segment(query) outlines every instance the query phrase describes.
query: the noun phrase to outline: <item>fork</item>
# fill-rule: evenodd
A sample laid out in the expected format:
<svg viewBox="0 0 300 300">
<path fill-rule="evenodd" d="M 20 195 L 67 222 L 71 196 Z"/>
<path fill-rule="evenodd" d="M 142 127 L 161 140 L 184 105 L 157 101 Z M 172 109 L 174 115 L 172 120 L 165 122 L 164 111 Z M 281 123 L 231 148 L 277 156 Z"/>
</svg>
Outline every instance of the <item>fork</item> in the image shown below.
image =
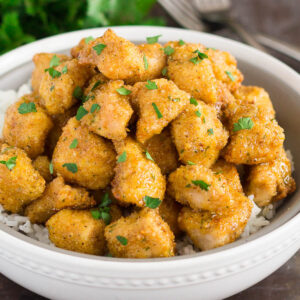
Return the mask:
<svg viewBox="0 0 300 300">
<path fill-rule="evenodd" d="M 219 24 L 228 26 L 239 34 L 242 39 L 248 44 L 264 52 L 268 52 L 267 49 L 260 44 L 261 43 L 278 52 L 280 52 L 291 57 L 296 60 L 300 61 L 300 49 L 287 43 L 284 43 L 273 38 L 260 34 L 255 35 L 256 39 L 241 25 L 229 16 L 229 11 L 231 4 L 230 0 L 159 0 L 159 2 L 179 24 L 190 29 L 204 31 L 210 31 L 210 27 L 207 25 L 212 25 Z M 200 16 L 204 23 L 200 21 Z M 258 39 L 260 43 L 257 42 Z"/>
</svg>

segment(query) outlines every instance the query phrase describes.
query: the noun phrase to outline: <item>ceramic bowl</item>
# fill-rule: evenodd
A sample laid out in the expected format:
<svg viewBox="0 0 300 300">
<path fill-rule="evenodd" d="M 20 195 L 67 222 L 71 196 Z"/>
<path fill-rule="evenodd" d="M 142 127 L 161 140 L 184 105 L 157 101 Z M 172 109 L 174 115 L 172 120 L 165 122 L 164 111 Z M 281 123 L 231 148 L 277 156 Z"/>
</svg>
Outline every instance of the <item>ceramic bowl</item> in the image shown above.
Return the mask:
<svg viewBox="0 0 300 300">
<path fill-rule="evenodd" d="M 164 259 L 138 260 L 90 256 L 47 246 L 33 240 L 0 224 L 0 271 L 7 277 L 21 285 L 39 294 L 52 299 L 90 299 L 173 299 L 221 299 L 242 291 L 266 277 L 287 261 L 300 247 L 300 197 L 298 189 L 281 207 L 270 225 L 249 237 L 220 248 L 192 255 Z M 300 156 L 299 152 L 300 120 L 300 75 L 273 57 L 240 43 L 214 35 L 181 29 L 157 27 L 113 27 L 117 34 L 134 42 L 141 43 L 146 37 L 162 34 L 160 42 L 182 39 L 188 42 L 202 43 L 209 47 L 213 47 L 228 51 L 236 57 L 240 68 L 246 77 L 245 84 L 261 85 L 269 92 L 277 113 L 278 122 L 286 131 L 286 146 L 294 155 L 296 179 L 299 187 Z M 107 28 L 98 28 L 63 34 L 41 40 L 19 48 L 0 57 L 0 89 L 15 89 L 28 80 L 33 67 L 31 60 L 33 55 L 38 52 L 66 52 L 82 38 L 88 36 L 101 36 Z"/>
</svg>

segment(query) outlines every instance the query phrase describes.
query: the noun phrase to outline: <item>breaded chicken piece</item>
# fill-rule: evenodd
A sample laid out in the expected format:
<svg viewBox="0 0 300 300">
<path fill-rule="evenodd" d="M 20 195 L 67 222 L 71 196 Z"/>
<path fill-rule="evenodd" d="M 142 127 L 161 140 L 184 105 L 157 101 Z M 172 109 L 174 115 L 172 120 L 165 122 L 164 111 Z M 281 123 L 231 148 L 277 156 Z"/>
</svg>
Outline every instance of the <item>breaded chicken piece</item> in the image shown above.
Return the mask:
<svg viewBox="0 0 300 300">
<path fill-rule="evenodd" d="M 296 188 L 296 184 L 291 174 L 291 164 L 283 148 L 279 157 L 273 161 L 253 166 L 251 166 L 249 175 L 247 180 L 246 191 L 247 195 L 254 195 L 254 200 L 257 205 L 261 207 L 265 206 L 273 202 L 278 201 L 285 198 L 289 194 L 293 193 Z"/>
<path fill-rule="evenodd" d="M 138 212 L 134 212 L 127 217 L 123 217 L 105 228 L 105 237 L 107 241 L 108 248 L 113 257 L 134 258 L 144 258 L 167 257 L 174 256 L 174 246 L 175 248 L 174 236 L 167 223 L 165 223 L 156 210 L 145 208 Z"/>
<path fill-rule="evenodd" d="M 63 113 L 67 110 L 77 102 L 77 100 L 74 95 L 74 92 L 77 87 L 82 88 L 84 85 L 94 73 L 93 69 L 87 65 L 83 65 L 79 64 L 77 59 L 73 59 L 62 63 L 58 66 L 54 68 L 58 72 L 58 76 L 53 78 L 48 72 L 44 75 L 41 81 L 40 85 L 39 94 L 41 95 L 42 99 L 41 103 L 44 105 L 49 114 L 54 115 Z"/>
<path fill-rule="evenodd" d="M 111 184 L 114 197 L 124 204 L 134 204 L 140 207 L 145 205 L 144 197 L 147 196 L 163 200 L 166 186 L 166 181 L 159 168 L 153 161 L 147 158 L 144 150 L 141 145 L 128 136 L 125 140 L 114 143 L 118 156 L 118 161 L 115 170 L 115 176 Z"/>
<path fill-rule="evenodd" d="M 174 234 L 176 236 L 178 236 L 181 232 L 181 231 L 178 224 L 178 216 L 180 211 L 182 207 L 181 205 L 168 195 L 165 195 L 165 197 L 159 207 L 159 213 L 164 221 L 168 224 L 171 230 Z"/>
<path fill-rule="evenodd" d="M 32 162 L 33 166 L 40 174 L 45 180 L 46 182 L 50 182 L 52 179 L 52 175 L 50 172 L 50 161 L 48 157 L 46 156 L 39 156 Z"/>
<path fill-rule="evenodd" d="M 203 165 L 209 168 L 218 159 L 220 151 L 226 146 L 228 138 L 228 133 L 218 118 L 217 113 L 214 107 L 206 104 L 201 101 L 196 101 L 194 98 L 191 105 L 190 103 L 185 110 L 171 123 L 171 131 L 175 145 L 179 154 L 179 159 L 185 164 L 190 164 L 194 163 Z"/>
<path fill-rule="evenodd" d="M 131 96 L 133 107 L 138 107 L 139 119 L 137 123 L 137 133 L 136 131 L 137 140 L 143 143 L 156 134 L 160 134 L 165 127 L 183 111 L 189 100 L 189 94 L 179 89 L 172 81 L 163 78 L 145 82 L 140 82 L 135 84 Z"/>
<path fill-rule="evenodd" d="M 187 205 L 196 210 L 207 210 L 215 212 L 231 206 L 233 202 L 233 199 L 231 195 L 231 189 L 225 178 L 222 174 L 217 175 L 210 169 L 198 164 L 199 165 L 194 165 L 180 166 L 177 170 L 170 174 L 168 180 L 167 193 L 177 201 L 183 205 Z"/>
<path fill-rule="evenodd" d="M 86 101 L 92 98 L 95 96 L 95 92 L 100 89 L 102 85 L 109 82 L 110 80 L 106 78 L 103 74 L 99 73 L 98 73 L 92 77 L 89 81 L 87 86 L 84 90 L 84 92 L 85 96 L 84 101 Z"/>
<path fill-rule="evenodd" d="M 168 174 L 175 170 L 178 166 L 178 156 L 175 145 L 173 143 L 169 127 L 167 127 L 159 134 L 155 135 L 151 138 L 145 142 L 145 148 L 158 166 L 159 166 L 163 174 Z"/>
<path fill-rule="evenodd" d="M 38 53 L 33 56 L 33 61 L 35 65 L 35 67 L 32 73 L 31 83 L 32 85 L 33 90 L 35 93 L 39 93 L 39 89 L 42 78 L 45 74 L 45 69 L 49 68 L 49 66 L 50 62 L 54 55 L 55 55 L 59 58 L 61 63 L 71 59 L 69 56 L 63 54 L 45 53 Z"/>
<path fill-rule="evenodd" d="M 31 160 L 23 150 L 15 147 L 11 147 L 6 144 L 1 145 L 0 160 L 0 203 L 4 208 L 6 210 L 13 213 L 21 213 L 24 206 L 41 196 L 45 188 L 45 181 L 38 171 L 33 168 Z"/>
<path fill-rule="evenodd" d="M 84 107 L 89 113 L 84 116 L 81 121 L 82 124 L 87 126 L 89 130 L 108 139 L 119 140 L 126 138 L 127 134 L 127 126 L 133 112 L 129 102 L 129 96 L 120 94 L 118 90 L 122 92 L 122 89 L 127 89 L 131 87 L 125 86 L 123 80 L 117 80 L 115 81 L 110 81 L 104 84 L 100 84 L 98 88 L 88 94 L 91 98 L 84 103 Z"/>
<path fill-rule="evenodd" d="M 50 218 L 47 222 L 46 225 L 49 232 L 49 238 L 53 244 L 57 247 L 72 251 L 89 254 L 98 255 L 104 255 L 105 251 L 105 243 L 104 232 L 105 224 L 103 220 L 97 220 L 93 218 L 89 210 L 77 210 L 63 209 Z"/>
<path fill-rule="evenodd" d="M 89 64 L 98 68 L 100 72 L 104 74 L 107 78 L 116 80 L 118 79 L 125 80 L 129 80 L 134 77 L 139 75 L 144 72 L 143 53 L 136 45 L 129 41 L 116 35 L 111 29 L 108 29 L 101 38 L 99 37 L 85 45 L 79 52 L 78 59 L 81 64 Z"/>
<path fill-rule="evenodd" d="M 207 250 L 219 247 L 232 242 L 239 238 L 243 231 L 251 215 L 253 205 L 249 199 L 240 193 L 236 192 L 234 207 L 226 209 L 219 214 L 214 213 L 207 211 L 195 211 L 188 207 L 182 208 L 178 218 L 178 222 L 181 229 L 186 232 L 191 239 L 194 245 L 201 250 Z"/>
<path fill-rule="evenodd" d="M 57 212 L 65 208 L 78 209 L 83 209 L 92 207 L 96 205 L 96 203 L 92 196 L 91 198 L 86 189 L 79 187 L 73 187 L 65 183 L 63 177 L 56 177 L 52 182 L 48 184 L 43 195 L 38 199 L 34 201 L 27 206 L 25 210 L 25 215 L 30 219 L 31 223 L 44 223 L 53 215 Z"/>
<path fill-rule="evenodd" d="M 7 110 L 5 116 L 5 120 L 3 130 L 3 136 L 5 141 L 9 144 L 25 150 L 29 157 L 34 158 L 43 153 L 44 151 L 45 140 L 49 132 L 53 126 L 53 122 L 46 112 L 37 102 L 38 98 L 32 94 L 29 94 L 24 96 L 17 102 L 11 105 Z"/>
<path fill-rule="evenodd" d="M 78 58 L 80 51 L 88 44 L 95 39 L 91 37 L 89 37 L 81 39 L 77 45 L 71 48 L 70 53 L 73 58 Z"/>
<path fill-rule="evenodd" d="M 168 57 L 167 65 L 169 78 L 174 81 L 179 88 L 189 93 L 197 99 L 200 99 L 207 103 L 216 103 L 218 100 L 218 83 L 213 71 L 213 67 L 211 61 L 207 58 L 203 56 L 205 49 L 204 45 L 198 44 L 186 43 L 180 46 L 178 42 L 170 42 L 165 46 L 170 46 L 175 50 L 173 54 Z M 199 51 L 203 58 L 201 60 L 196 51 Z"/>
<path fill-rule="evenodd" d="M 98 189 L 105 188 L 111 180 L 114 174 L 115 159 L 116 155 L 111 142 L 103 139 L 103 138 L 92 133 L 85 127 L 81 126 L 79 121 L 72 117 L 65 126 L 54 151 L 52 160 L 55 171 L 59 174 L 68 182 L 77 184 L 90 189 Z"/>
<path fill-rule="evenodd" d="M 205 52 L 208 56 L 209 60 L 211 61 L 214 74 L 217 79 L 224 83 L 231 92 L 235 91 L 240 86 L 243 79 L 243 75 L 237 67 L 237 62 L 235 58 L 229 53 L 225 51 L 222 51 L 211 48 L 205 48 Z"/>
<path fill-rule="evenodd" d="M 235 190 L 243 194 L 243 190 L 240 179 L 239 174 L 235 165 L 231 163 L 229 163 L 222 159 L 219 159 L 211 168 L 213 172 L 217 175 L 222 174 L 225 178 L 227 181 L 228 185 L 229 185 Z"/>
<path fill-rule="evenodd" d="M 141 81 L 151 80 L 156 78 L 160 78 L 163 76 L 162 73 L 163 68 L 166 67 L 167 59 L 167 57 L 163 50 L 162 46 L 158 43 L 153 44 L 149 44 L 145 43 L 147 44 L 142 44 L 138 45 L 138 48 L 142 51 L 143 55 L 144 65 L 144 71 L 136 77 L 132 78 L 127 82 L 129 83 L 133 83 Z"/>
</svg>

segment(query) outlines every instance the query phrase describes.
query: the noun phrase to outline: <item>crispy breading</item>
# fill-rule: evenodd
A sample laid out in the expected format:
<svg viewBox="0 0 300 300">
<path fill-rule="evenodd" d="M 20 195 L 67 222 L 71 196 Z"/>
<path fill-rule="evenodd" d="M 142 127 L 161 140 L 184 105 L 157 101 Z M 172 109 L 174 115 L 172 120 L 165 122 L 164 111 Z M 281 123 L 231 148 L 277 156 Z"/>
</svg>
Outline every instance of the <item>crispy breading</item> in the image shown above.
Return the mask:
<svg viewBox="0 0 300 300">
<path fill-rule="evenodd" d="M 53 215 L 57 212 L 65 208 L 76 209 L 83 209 L 92 207 L 97 204 L 93 198 L 94 197 L 90 197 L 88 192 L 86 189 L 79 187 L 73 187 L 65 183 L 63 177 L 56 177 L 52 182 L 48 184 L 42 196 L 38 199 L 34 201 L 26 207 L 25 211 L 25 215 L 29 217 L 31 223 L 44 223 Z"/>
<path fill-rule="evenodd" d="M 40 174 L 45 180 L 46 182 L 50 182 L 52 179 L 52 175 L 50 172 L 50 167 L 49 169 L 50 163 L 50 161 L 48 157 L 46 156 L 39 156 L 32 162 L 33 166 Z"/>
<path fill-rule="evenodd" d="M 157 89 L 148 89 L 149 83 L 145 82 L 140 82 L 135 84 L 131 96 L 133 107 L 138 107 L 139 119 L 137 123 L 137 130 L 136 135 L 138 140 L 143 143 L 156 134 L 160 134 L 165 127 L 183 111 L 189 100 L 189 94 L 179 89 L 172 81 L 163 78 L 151 81 L 157 85 Z"/>
<path fill-rule="evenodd" d="M 68 182 L 77 184 L 90 189 L 98 189 L 106 187 L 110 182 L 114 174 L 115 159 L 116 155 L 111 142 L 88 131 L 86 127 L 80 125 L 80 122 L 75 119 L 77 118 L 71 118 L 65 126 L 54 151 L 52 159 L 55 171 L 59 174 Z M 75 164 L 77 169 L 77 170 L 70 171 L 65 164 Z M 75 139 L 77 140 L 77 146 L 71 149 L 70 146 Z"/>
<path fill-rule="evenodd" d="M 103 220 L 97 220 L 93 218 L 89 210 L 77 210 L 63 209 L 50 218 L 47 222 L 46 225 L 49 232 L 49 238 L 55 246 L 64 249 L 83 253 L 97 255 L 104 255 L 105 251 L 105 243 L 104 232 L 105 224 Z"/>
<path fill-rule="evenodd" d="M 53 126 L 53 122 L 46 112 L 38 103 L 38 98 L 32 94 L 28 94 L 23 96 L 20 100 L 10 106 L 6 111 L 3 132 L 4 141 L 9 144 L 21 148 L 26 151 L 29 157 L 34 158 L 43 153 L 45 142 L 47 135 Z M 21 105 L 24 105 L 25 103 L 35 105 L 35 111 L 27 113 L 20 113 Z"/>
<path fill-rule="evenodd" d="M 23 207 L 41 196 L 45 188 L 45 181 L 38 171 L 34 169 L 31 161 L 24 150 L 4 144 L 1 146 L 0 161 L 0 204 L 8 211 L 14 213 L 22 213 Z M 6 164 L 3 164 L 14 157 L 15 159 L 15 165 L 10 171 Z"/>
<path fill-rule="evenodd" d="M 166 257 L 174 256 L 174 248 L 175 244 L 174 240 L 174 236 L 167 223 L 165 223 L 156 210 L 145 208 L 140 211 L 134 212 L 127 217 L 123 217 L 105 228 L 105 237 L 107 241 L 108 248 L 113 257 L 136 258 L 143 258 Z"/>
<path fill-rule="evenodd" d="M 193 104 L 189 104 L 185 110 L 171 123 L 171 131 L 175 145 L 179 154 L 179 159 L 185 164 L 197 163 L 209 167 L 218 159 L 220 151 L 225 147 L 228 139 L 228 133 L 218 118 L 217 113 L 214 107 L 206 104 L 201 101 L 196 101 L 195 98 Z"/>
<path fill-rule="evenodd" d="M 141 207 L 145 206 L 144 197 L 147 196 L 163 200 L 166 185 L 166 181 L 159 168 L 152 160 L 146 158 L 145 152 L 141 145 L 128 136 L 125 140 L 114 143 L 118 154 L 118 159 L 123 158 L 122 161 L 117 163 L 115 170 L 115 176 L 112 182 L 112 192 L 115 198 L 126 204 L 134 204 Z"/>
</svg>

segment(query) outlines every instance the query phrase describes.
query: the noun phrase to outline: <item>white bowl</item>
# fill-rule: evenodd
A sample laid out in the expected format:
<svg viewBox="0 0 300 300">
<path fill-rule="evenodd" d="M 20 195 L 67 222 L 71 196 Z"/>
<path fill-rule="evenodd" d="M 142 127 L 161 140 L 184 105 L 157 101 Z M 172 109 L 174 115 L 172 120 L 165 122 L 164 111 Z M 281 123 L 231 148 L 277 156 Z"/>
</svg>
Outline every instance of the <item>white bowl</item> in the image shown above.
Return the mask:
<svg viewBox="0 0 300 300">
<path fill-rule="evenodd" d="M 21 285 L 39 294 L 52 299 L 142 299 L 219 299 L 227 297 L 243 290 L 263 279 L 282 265 L 300 248 L 300 196 L 298 191 L 285 202 L 270 225 L 247 238 L 217 249 L 187 256 L 163 259 L 140 260 L 99 257 L 71 252 L 45 245 L 10 229 L 0 223 L 0 271 L 6 276 Z M 121 36 L 138 43 L 145 41 L 146 36 L 162 35 L 160 42 L 182 39 L 188 42 L 199 42 L 208 46 L 230 51 L 238 60 L 239 66 L 246 78 L 245 83 L 263 86 L 270 94 L 276 109 L 279 122 L 286 132 L 287 148 L 291 150 L 294 156 L 296 171 L 299 179 L 300 162 L 299 147 L 300 125 L 300 76 L 287 66 L 270 56 L 252 48 L 231 40 L 209 34 L 173 28 L 134 26 L 112 28 Z M 107 28 L 98 28 L 62 34 L 35 42 L 12 51 L 0 57 L 0 89 L 15 89 L 28 80 L 33 66 L 31 60 L 34 53 L 41 52 L 66 52 L 82 38 L 88 36 L 101 36 Z M 298 178 L 296 183 L 300 185 Z"/>
</svg>

